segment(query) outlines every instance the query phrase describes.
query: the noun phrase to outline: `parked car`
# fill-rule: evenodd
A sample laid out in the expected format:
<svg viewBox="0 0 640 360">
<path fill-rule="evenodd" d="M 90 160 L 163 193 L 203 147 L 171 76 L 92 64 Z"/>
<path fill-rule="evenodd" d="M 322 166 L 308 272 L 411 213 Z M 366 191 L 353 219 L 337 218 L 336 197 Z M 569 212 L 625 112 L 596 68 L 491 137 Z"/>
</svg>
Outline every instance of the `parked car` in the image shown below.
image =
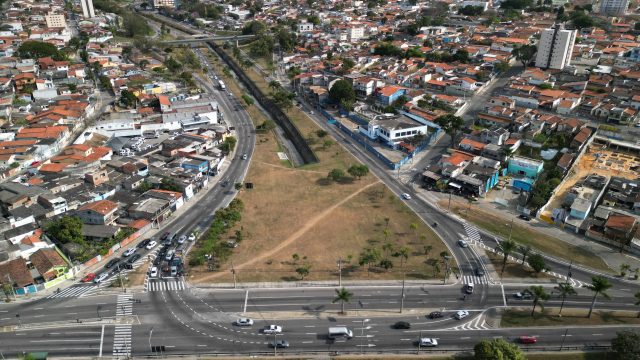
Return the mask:
<svg viewBox="0 0 640 360">
<path fill-rule="evenodd" d="M 127 262 L 130 264 L 132 264 L 136 261 L 141 258 L 141 255 L 139 254 L 135 254 L 130 258 L 129 258 Z"/>
<path fill-rule="evenodd" d="M 270 343 L 270 347 L 281 348 L 289 348 L 290 345 L 289 345 L 288 341 L 284 340 L 277 340 Z"/>
<path fill-rule="evenodd" d="M 264 327 L 263 332 L 265 334 L 277 334 L 282 333 L 282 327 L 277 325 L 268 325 Z"/>
<path fill-rule="evenodd" d="M 534 336 L 520 336 L 518 339 L 518 341 L 522 344 L 533 344 L 537 343 L 537 338 Z"/>
<path fill-rule="evenodd" d="M 531 217 L 527 215 L 523 214 L 522 214 L 518 216 L 521 219 L 526 221 L 530 221 L 531 219 Z"/>
<path fill-rule="evenodd" d="M 127 257 L 133 254 L 134 252 L 135 254 L 136 248 L 130 248 L 126 250 L 123 253 L 123 257 Z"/>
<path fill-rule="evenodd" d="M 192 233 L 188 236 L 188 240 L 191 241 L 195 241 L 196 237 L 194 233 Z"/>
<path fill-rule="evenodd" d="M 404 193 L 400 196 L 406 200 L 410 200 L 411 198 L 410 194 L 406 193 Z"/>
<path fill-rule="evenodd" d="M 467 242 L 463 239 L 459 239 L 457 243 L 458 243 L 459 246 L 463 248 L 467 248 L 469 246 Z"/>
<path fill-rule="evenodd" d="M 393 330 L 394 329 L 410 329 L 411 327 L 410 323 L 405 321 L 399 321 L 392 325 Z"/>
<path fill-rule="evenodd" d="M 476 276 L 480 276 L 481 277 L 485 275 L 485 274 L 484 270 L 480 267 L 477 267 L 475 270 L 475 272 Z"/>
<path fill-rule="evenodd" d="M 177 271 L 177 266 L 171 266 L 170 271 L 170 276 L 177 276 L 178 270 Z"/>
<path fill-rule="evenodd" d="M 146 249 L 150 250 L 154 248 L 157 244 L 157 242 L 156 241 L 152 241 L 150 242 L 146 245 Z"/>
<path fill-rule="evenodd" d="M 457 320 L 460 320 L 469 316 L 469 312 L 464 310 L 460 310 L 459 312 L 458 310 L 454 316 Z"/>
<path fill-rule="evenodd" d="M 119 258 L 115 258 L 111 260 L 105 265 L 105 268 L 108 269 L 116 265 L 120 260 Z"/>
<path fill-rule="evenodd" d="M 427 316 L 431 319 L 434 319 L 443 317 L 443 314 L 439 311 L 433 311 Z"/>
<path fill-rule="evenodd" d="M 239 326 L 251 326 L 255 323 L 254 322 L 252 319 L 248 318 L 238 318 L 234 323 L 234 325 Z"/>
<path fill-rule="evenodd" d="M 165 232 L 160 239 L 162 241 L 164 241 L 168 239 L 171 235 L 171 233 L 169 232 Z"/>
<path fill-rule="evenodd" d="M 153 266 L 150 271 L 150 277 L 157 277 L 158 273 L 158 268 L 155 266 Z"/>
<path fill-rule="evenodd" d="M 94 273 L 89 273 L 83 277 L 81 281 L 84 283 L 90 282 L 94 280 L 96 278 L 96 274 Z"/>
<path fill-rule="evenodd" d="M 182 244 L 187 240 L 187 236 L 185 235 L 181 235 L 178 240 L 178 244 Z"/>
<path fill-rule="evenodd" d="M 432 338 L 420 338 L 419 343 L 421 347 L 434 347 L 438 345 L 438 343 L 436 339 Z"/>
<path fill-rule="evenodd" d="M 92 281 L 95 283 L 99 283 L 106 279 L 109 275 L 107 272 L 104 272 L 99 275 Z"/>
<path fill-rule="evenodd" d="M 141 249 L 142 248 L 146 247 L 152 240 L 153 239 L 149 238 L 147 239 L 146 239 L 140 242 L 137 247 Z"/>
</svg>

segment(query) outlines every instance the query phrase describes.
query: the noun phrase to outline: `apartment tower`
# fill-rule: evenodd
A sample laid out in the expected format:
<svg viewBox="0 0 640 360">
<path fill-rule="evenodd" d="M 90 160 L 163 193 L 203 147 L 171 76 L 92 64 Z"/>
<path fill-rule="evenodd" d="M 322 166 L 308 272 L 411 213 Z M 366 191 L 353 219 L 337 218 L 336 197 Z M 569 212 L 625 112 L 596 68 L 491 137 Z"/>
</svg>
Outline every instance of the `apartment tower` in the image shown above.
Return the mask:
<svg viewBox="0 0 640 360">
<path fill-rule="evenodd" d="M 562 69 L 570 63 L 577 31 L 575 30 L 565 30 L 562 25 L 558 24 L 553 28 L 543 30 L 541 36 L 538 46 L 537 54 L 535 64 L 538 67 L 545 69 L 549 68 L 554 69 Z"/>
<path fill-rule="evenodd" d="M 95 12 L 92 0 L 80 0 L 84 18 L 91 18 L 95 17 Z"/>
</svg>

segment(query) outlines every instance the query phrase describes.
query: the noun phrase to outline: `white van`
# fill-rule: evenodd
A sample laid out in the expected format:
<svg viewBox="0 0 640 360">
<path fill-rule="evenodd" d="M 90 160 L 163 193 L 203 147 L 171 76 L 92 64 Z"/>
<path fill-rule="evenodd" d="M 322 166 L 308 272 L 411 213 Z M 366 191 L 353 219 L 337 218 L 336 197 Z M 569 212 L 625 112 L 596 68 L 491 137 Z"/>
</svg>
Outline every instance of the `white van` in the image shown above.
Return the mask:
<svg viewBox="0 0 640 360">
<path fill-rule="evenodd" d="M 466 286 L 465 290 L 467 294 L 472 294 L 474 289 L 474 284 L 472 283 L 468 283 Z"/>
<path fill-rule="evenodd" d="M 165 259 L 166 261 L 170 261 L 172 260 L 175 253 L 175 250 L 169 250 L 166 255 Z"/>
<path fill-rule="evenodd" d="M 349 329 L 346 327 L 329 327 L 328 331 L 330 340 L 331 339 L 336 339 L 334 338 L 344 337 L 350 340 L 353 336 L 353 332 Z"/>
</svg>

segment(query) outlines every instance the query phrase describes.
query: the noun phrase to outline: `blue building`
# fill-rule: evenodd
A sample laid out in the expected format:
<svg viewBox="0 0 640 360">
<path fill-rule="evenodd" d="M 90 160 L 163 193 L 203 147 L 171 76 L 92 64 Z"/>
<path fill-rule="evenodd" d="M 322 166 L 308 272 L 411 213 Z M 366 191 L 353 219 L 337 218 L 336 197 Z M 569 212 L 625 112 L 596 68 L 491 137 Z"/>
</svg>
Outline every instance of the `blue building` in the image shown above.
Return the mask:
<svg viewBox="0 0 640 360">
<path fill-rule="evenodd" d="M 508 166 L 508 173 L 516 176 L 525 177 L 536 180 L 538 176 L 543 170 L 544 162 L 539 160 L 517 156 L 513 156 L 513 157 L 509 159 Z"/>
<path fill-rule="evenodd" d="M 181 167 L 187 170 L 194 170 L 198 172 L 203 173 L 208 172 L 209 168 L 209 162 L 208 160 L 198 159 L 189 159 L 187 160 L 186 160 L 181 163 Z"/>
<path fill-rule="evenodd" d="M 397 86 L 385 86 L 378 91 L 377 95 L 379 103 L 384 106 L 387 106 L 392 104 L 402 96 L 406 94 L 407 89 Z"/>
</svg>

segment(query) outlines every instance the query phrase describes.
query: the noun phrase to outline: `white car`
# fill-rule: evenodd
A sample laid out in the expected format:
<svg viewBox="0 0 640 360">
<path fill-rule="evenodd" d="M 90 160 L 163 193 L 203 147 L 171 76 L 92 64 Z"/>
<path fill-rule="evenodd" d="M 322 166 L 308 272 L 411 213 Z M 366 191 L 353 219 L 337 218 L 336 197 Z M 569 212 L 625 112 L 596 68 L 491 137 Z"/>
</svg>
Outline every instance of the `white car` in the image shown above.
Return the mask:
<svg viewBox="0 0 640 360">
<path fill-rule="evenodd" d="M 182 244 L 187 240 L 187 236 L 185 235 L 181 235 L 178 240 L 179 245 L 180 244 Z"/>
<path fill-rule="evenodd" d="M 263 333 L 266 334 L 277 334 L 282 333 L 282 328 L 281 326 L 273 325 L 268 325 L 263 329 Z"/>
<path fill-rule="evenodd" d="M 157 244 L 157 242 L 156 241 L 152 241 L 147 244 L 146 249 L 150 250 L 154 248 Z"/>
<path fill-rule="evenodd" d="M 194 233 L 192 233 L 188 236 L 188 240 L 191 241 L 195 241 L 196 237 Z"/>
<path fill-rule="evenodd" d="M 234 325 L 239 326 L 251 326 L 255 323 L 254 322 L 252 319 L 248 318 L 238 318 L 234 323 Z"/>
<path fill-rule="evenodd" d="M 425 347 L 434 347 L 438 345 L 438 343 L 436 339 L 432 338 L 420 338 L 420 346 Z"/>
<path fill-rule="evenodd" d="M 454 317 L 458 320 L 460 320 L 469 316 L 469 312 L 464 310 L 459 310 L 461 311 L 457 311 Z"/>
<path fill-rule="evenodd" d="M 458 245 L 463 248 L 467 248 L 468 246 L 468 242 L 463 239 L 459 239 L 458 241 Z"/>
<path fill-rule="evenodd" d="M 127 257 L 133 254 L 134 252 L 135 254 L 136 248 L 130 248 L 126 250 L 125 250 L 123 254 L 123 257 Z"/>
<path fill-rule="evenodd" d="M 158 273 L 158 268 L 155 266 L 153 266 L 150 271 L 150 277 L 157 277 Z"/>
<path fill-rule="evenodd" d="M 401 197 L 407 200 L 410 200 L 411 198 L 411 197 L 408 193 L 404 193 L 400 196 L 403 196 Z"/>
<path fill-rule="evenodd" d="M 92 281 L 95 283 L 99 283 L 106 279 L 109 275 L 109 273 L 108 272 L 104 272 L 99 275 Z"/>
</svg>

